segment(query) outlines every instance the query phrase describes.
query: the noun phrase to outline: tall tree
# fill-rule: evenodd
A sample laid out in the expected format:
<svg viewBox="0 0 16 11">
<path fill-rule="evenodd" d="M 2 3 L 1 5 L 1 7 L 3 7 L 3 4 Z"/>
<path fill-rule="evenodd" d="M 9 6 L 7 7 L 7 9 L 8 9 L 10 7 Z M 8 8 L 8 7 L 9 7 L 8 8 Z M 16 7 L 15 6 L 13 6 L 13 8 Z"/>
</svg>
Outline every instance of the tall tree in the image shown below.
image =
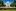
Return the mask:
<svg viewBox="0 0 16 11">
<path fill-rule="evenodd" d="M 6 6 L 3 1 L 2 2 L 2 6 Z"/>
<path fill-rule="evenodd" d="M 16 6 L 16 0 L 14 0 L 15 8 Z"/>
<path fill-rule="evenodd" d="M 9 6 L 13 7 L 14 5 L 14 3 L 13 3 Z"/>
<path fill-rule="evenodd" d="M 1 0 L 0 1 L 0 6 L 2 6 L 2 4 Z"/>
<path fill-rule="evenodd" d="M 7 6 L 3 4 L 5 3 L 2 1 L 0 1 L 0 6 L 5 6 Z"/>
</svg>

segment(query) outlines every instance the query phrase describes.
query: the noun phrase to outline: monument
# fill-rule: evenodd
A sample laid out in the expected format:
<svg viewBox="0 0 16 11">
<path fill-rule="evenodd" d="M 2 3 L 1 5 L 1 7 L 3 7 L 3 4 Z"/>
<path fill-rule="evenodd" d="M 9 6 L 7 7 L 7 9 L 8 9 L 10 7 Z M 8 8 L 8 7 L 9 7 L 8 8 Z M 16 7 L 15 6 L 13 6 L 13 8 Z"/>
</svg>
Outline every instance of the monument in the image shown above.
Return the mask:
<svg viewBox="0 0 16 11">
<path fill-rule="evenodd" d="M 10 7 L 10 2 L 8 0 L 6 3 L 6 7 Z"/>
</svg>

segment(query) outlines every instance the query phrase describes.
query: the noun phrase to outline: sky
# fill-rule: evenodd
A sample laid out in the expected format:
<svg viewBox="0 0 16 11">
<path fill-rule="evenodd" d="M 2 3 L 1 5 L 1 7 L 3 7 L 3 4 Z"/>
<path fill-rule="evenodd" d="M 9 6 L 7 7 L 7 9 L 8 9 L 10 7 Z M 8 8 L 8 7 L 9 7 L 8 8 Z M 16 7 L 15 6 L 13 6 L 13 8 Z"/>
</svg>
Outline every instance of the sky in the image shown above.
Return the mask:
<svg viewBox="0 0 16 11">
<path fill-rule="evenodd" d="M 9 1 L 11 3 L 15 1 L 13 0 L 3 0 L 3 2 L 5 2 Z"/>
<path fill-rule="evenodd" d="M 11 3 L 15 1 L 13 0 L 3 0 L 4 3 L 8 1 Z"/>
</svg>

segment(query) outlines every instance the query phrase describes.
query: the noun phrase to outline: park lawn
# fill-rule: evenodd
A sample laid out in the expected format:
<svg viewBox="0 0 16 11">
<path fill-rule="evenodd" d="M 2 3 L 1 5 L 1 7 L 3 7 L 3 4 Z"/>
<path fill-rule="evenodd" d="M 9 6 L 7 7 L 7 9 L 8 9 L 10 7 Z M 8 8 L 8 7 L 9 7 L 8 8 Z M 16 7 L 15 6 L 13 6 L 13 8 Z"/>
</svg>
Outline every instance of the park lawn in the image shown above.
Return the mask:
<svg viewBox="0 0 16 11">
<path fill-rule="evenodd" d="M 16 11 L 15 9 L 5 9 L 7 10 L 3 10 L 6 11 Z"/>
<path fill-rule="evenodd" d="M 1 11 L 16 11 L 16 10 L 12 9 L 8 9 L 4 10 L 0 10 Z"/>
<path fill-rule="evenodd" d="M 16 10 L 3 10 L 6 11 L 16 11 Z M 4 11 L 2 10 L 0 10 L 0 11 Z"/>
</svg>

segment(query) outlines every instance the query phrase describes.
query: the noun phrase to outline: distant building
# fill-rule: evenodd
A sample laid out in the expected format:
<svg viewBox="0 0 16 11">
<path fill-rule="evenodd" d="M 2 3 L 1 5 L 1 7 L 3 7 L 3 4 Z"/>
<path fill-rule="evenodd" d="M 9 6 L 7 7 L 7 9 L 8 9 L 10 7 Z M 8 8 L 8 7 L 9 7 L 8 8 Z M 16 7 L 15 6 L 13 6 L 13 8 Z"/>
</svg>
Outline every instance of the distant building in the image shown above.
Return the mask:
<svg viewBox="0 0 16 11">
<path fill-rule="evenodd" d="M 6 7 L 10 7 L 10 2 L 8 0 L 6 3 Z"/>
</svg>

